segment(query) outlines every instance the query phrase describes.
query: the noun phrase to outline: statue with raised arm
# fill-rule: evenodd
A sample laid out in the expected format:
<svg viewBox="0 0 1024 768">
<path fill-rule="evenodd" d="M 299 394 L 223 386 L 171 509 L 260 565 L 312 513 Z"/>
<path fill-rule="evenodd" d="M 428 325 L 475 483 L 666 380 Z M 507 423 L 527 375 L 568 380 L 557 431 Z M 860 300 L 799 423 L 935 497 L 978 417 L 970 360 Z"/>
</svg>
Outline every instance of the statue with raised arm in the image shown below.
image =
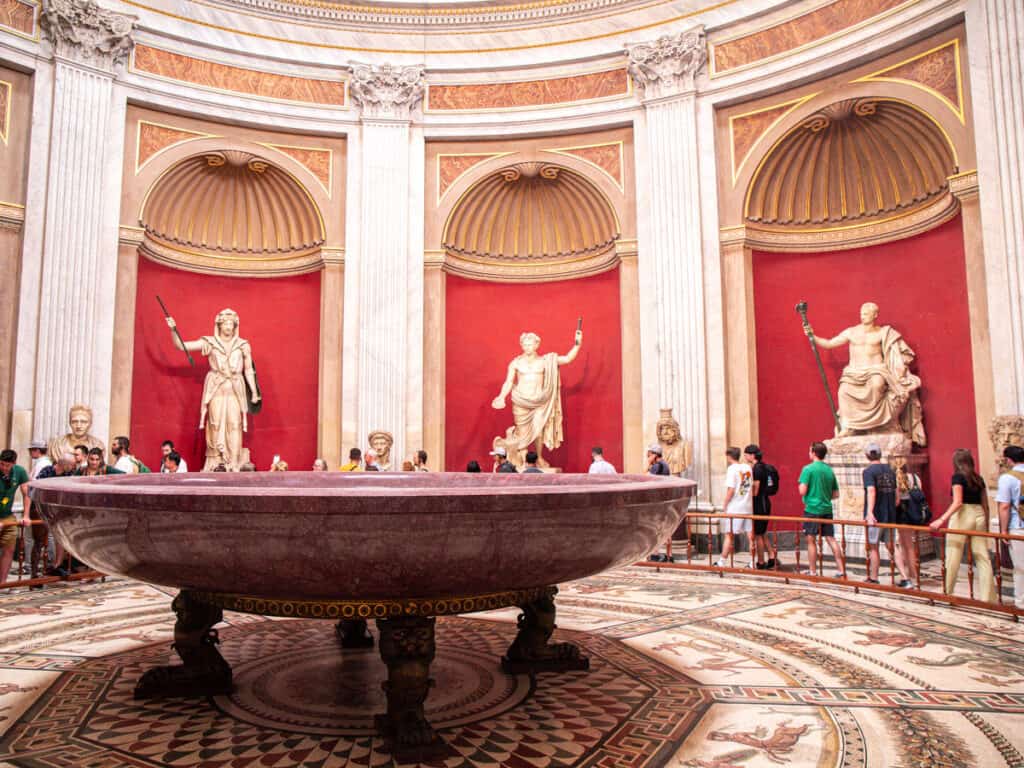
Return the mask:
<svg viewBox="0 0 1024 768">
<path fill-rule="evenodd" d="M 233 309 L 225 308 L 216 316 L 214 334 L 193 341 L 181 342 L 177 334 L 172 334 L 175 346 L 183 351 L 197 351 L 208 358 L 210 369 L 205 378 L 200 414 L 199 429 L 205 429 L 206 453 L 203 471 L 214 471 L 218 465 L 223 465 L 229 471 L 238 471 L 243 461 L 242 436 L 247 430 L 247 413 L 257 413 L 261 399 L 249 342 L 239 337 L 239 316 Z M 167 316 L 167 323 L 172 330 L 177 327 L 173 318 Z"/>
<path fill-rule="evenodd" d="M 505 447 L 509 461 L 518 467 L 524 465 L 526 452 L 532 449 L 538 454 L 538 466 L 550 466 L 542 459 L 542 449 L 555 450 L 563 443 L 563 428 L 559 367 L 575 360 L 582 344 L 582 330 L 576 330 L 573 348 L 563 356 L 555 353 L 538 354 L 541 338 L 531 331 L 520 335 L 522 354 L 513 359 L 508 366 L 506 378 L 499 394 L 492 402 L 493 409 L 502 410 L 506 407 L 506 399 L 511 395 L 514 425 L 507 430 L 505 437 L 496 437 L 493 445 Z"/>
<path fill-rule="evenodd" d="M 921 380 L 909 371 L 916 354 L 892 326 L 875 324 L 880 310 L 876 304 L 868 302 L 862 305 L 860 312 L 861 324 L 845 329 L 832 339 L 815 337 L 810 325 L 805 325 L 805 332 L 820 348 L 833 349 L 846 344 L 850 345 L 850 359 L 839 380 L 838 393 L 838 411 L 841 429 L 836 436 L 843 437 L 859 434 L 900 432 L 921 447 L 926 445 L 919 394 Z"/>
</svg>

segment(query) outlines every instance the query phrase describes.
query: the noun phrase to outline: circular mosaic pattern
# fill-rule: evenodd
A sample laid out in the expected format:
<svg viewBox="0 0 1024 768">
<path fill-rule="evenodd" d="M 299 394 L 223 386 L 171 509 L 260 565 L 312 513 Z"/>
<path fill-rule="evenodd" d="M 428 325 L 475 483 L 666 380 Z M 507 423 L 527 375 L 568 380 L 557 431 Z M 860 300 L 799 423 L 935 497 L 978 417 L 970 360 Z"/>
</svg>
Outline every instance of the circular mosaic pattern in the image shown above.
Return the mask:
<svg viewBox="0 0 1024 768">
<path fill-rule="evenodd" d="M 214 697 L 215 704 L 226 714 L 254 725 L 299 733 L 347 736 L 371 736 L 375 733 L 373 715 L 385 711 L 386 703 L 382 685 L 388 673 L 376 649 L 342 651 L 333 637 L 330 624 L 318 623 L 302 630 L 320 636 L 320 647 L 301 653 L 269 654 L 238 665 L 234 670 L 234 690 L 230 695 Z M 531 690 L 529 676 L 507 676 L 499 669 L 499 657 L 468 648 L 455 649 L 445 646 L 440 649 L 431 667 L 431 676 L 435 682 L 426 705 L 427 716 L 436 727 L 445 728 L 492 718 L 524 701 Z M 272 634 L 273 626 L 261 628 L 261 634 Z"/>
</svg>

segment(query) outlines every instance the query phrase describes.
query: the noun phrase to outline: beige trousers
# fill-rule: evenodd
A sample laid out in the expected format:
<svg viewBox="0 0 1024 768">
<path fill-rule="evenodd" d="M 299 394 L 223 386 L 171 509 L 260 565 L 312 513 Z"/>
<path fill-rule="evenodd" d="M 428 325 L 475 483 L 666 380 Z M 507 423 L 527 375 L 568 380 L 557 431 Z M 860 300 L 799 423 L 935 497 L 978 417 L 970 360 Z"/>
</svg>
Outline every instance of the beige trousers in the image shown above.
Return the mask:
<svg viewBox="0 0 1024 768">
<path fill-rule="evenodd" d="M 945 593 L 953 595 L 964 550 L 965 540 L 969 538 L 974 571 L 978 580 L 978 587 L 973 598 L 989 602 L 996 602 L 996 591 L 987 539 L 983 537 L 947 533 L 945 537 Z M 988 531 L 988 521 L 986 512 L 980 504 L 965 504 L 950 517 L 948 527 L 952 529 Z"/>
</svg>

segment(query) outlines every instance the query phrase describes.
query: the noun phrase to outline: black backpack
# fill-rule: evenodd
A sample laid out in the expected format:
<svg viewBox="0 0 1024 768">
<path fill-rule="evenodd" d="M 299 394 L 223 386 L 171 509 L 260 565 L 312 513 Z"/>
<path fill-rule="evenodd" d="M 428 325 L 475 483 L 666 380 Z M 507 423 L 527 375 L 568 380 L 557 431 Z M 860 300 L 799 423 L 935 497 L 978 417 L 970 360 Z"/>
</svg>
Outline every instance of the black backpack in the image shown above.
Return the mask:
<svg viewBox="0 0 1024 768">
<path fill-rule="evenodd" d="M 767 463 L 762 462 L 766 477 L 765 486 L 762 492 L 768 496 L 773 496 L 778 493 L 780 480 L 779 473 L 775 466 Z"/>
<path fill-rule="evenodd" d="M 904 505 L 905 511 L 905 516 L 908 524 L 921 526 L 928 525 L 932 518 L 932 513 L 926 499 L 925 495 L 919 485 L 915 482 L 914 486 L 909 491 L 909 496 Z"/>
</svg>

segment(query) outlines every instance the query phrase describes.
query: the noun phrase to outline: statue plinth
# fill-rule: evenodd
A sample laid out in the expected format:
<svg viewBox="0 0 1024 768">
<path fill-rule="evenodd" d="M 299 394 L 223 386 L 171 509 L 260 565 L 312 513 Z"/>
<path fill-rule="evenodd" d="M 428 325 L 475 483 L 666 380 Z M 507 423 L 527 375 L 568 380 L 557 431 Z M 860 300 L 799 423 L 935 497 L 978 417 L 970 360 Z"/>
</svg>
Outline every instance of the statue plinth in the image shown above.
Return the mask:
<svg viewBox="0 0 1024 768">
<path fill-rule="evenodd" d="M 928 467 L 928 452 L 914 452 L 911 438 L 902 432 L 876 433 L 833 438 L 824 441 L 828 451 L 826 461 L 834 470 L 840 489 L 840 494 L 834 505 L 834 515 L 837 520 L 864 520 L 864 502 L 863 471 L 871 464 L 865 453 L 866 446 L 874 442 L 881 448 L 883 461 L 891 464 L 898 459 L 906 460 L 906 472 L 923 477 Z M 861 559 L 865 558 L 865 527 L 843 526 L 836 531 L 836 538 L 842 543 L 845 534 L 846 554 L 847 558 Z M 922 557 L 936 553 L 934 538 L 921 531 L 918 535 L 919 552 Z"/>
</svg>

